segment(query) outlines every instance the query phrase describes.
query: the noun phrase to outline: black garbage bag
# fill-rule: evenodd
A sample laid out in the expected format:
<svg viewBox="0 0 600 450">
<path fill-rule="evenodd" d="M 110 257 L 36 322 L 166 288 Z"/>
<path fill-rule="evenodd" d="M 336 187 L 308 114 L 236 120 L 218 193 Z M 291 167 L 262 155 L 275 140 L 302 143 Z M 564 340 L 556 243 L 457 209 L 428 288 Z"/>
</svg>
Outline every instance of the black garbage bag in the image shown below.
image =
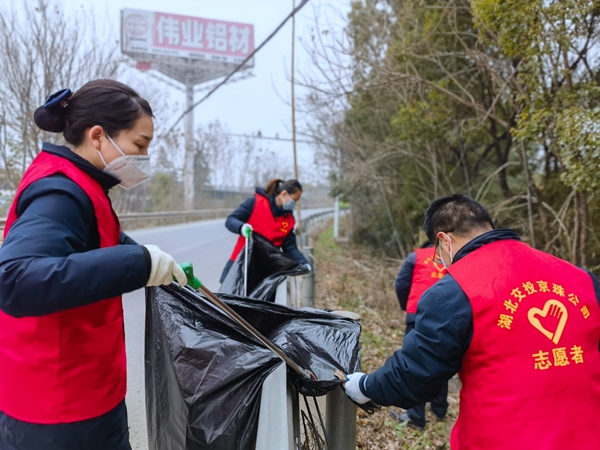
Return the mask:
<svg viewBox="0 0 600 450">
<path fill-rule="evenodd" d="M 279 358 L 263 346 L 248 332 L 202 296 L 188 289 L 181 290 L 173 286 L 147 289 L 145 366 L 146 370 L 146 398 L 149 450 L 245 450 L 254 448 L 256 438 L 262 385 L 267 376 L 282 363 Z M 289 370 L 290 380 L 305 395 L 322 395 L 340 384 L 333 373 L 337 368 L 348 374 L 360 370 L 359 345 L 360 326 L 358 322 L 321 311 L 309 309 L 297 310 L 259 300 L 246 299 L 230 295 L 216 294 L 264 335 L 274 342 L 300 366 L 313 372 L 320 380 L 308 381 Z"/>
<path fill-rule="evenodd" d="M 246 258 L 244 249 L 239 253 L 221 286 L 221 293 L 236 295 L 274 302 L 277 287 L 289 276 L 294 276 L 309 273 L 304 264 L 298 262 L 283 252 L 260 234 L 253 232 L 248 244 L 248 266 L 247 295 L 245 295 L 244 288 L 245 266 Z"/>
</svg>

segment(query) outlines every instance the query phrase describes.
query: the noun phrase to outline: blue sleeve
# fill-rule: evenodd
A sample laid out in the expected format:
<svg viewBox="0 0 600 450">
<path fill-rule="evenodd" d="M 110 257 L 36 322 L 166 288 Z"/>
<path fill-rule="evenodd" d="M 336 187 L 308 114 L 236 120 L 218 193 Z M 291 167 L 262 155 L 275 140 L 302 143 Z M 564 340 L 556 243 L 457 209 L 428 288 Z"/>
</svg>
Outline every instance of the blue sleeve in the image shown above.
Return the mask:
<svg viewBox="0 0 600 450">
<path fill-rule="evenodd" d="M 284 253 L 285 253 L 291 257 L 295 260 L 302 264 L 309 264 L 308 260 L 304 256 L 297 247 L 296 238 L 295 233 L 292 231 L 285 239 L 281 247 Z"/>
<path fill-rule="evenodd" d="M 120 236 L 120 244 L 123 245 L 139 245 L 137 242 L 128 235 L 125 233 L 121 231 Z"/>
<path fill-rule="evenodd" d="M 231 232 L 235 234 L 241 234 L 241 228 L 249 219 L 253 211 L 256 199 L 254 195 L 246 200 L 231 214 L 227 217 L 225 225 L 227 229 Z"/>
<path fill-rule="evenodd" d="M 403 348 L 397 351 L 385 362 L 384 366 L 364 378 L 361 389 L 366 396 L 382 406 L 392 405 L 407 408 L 430 401 L 439 395 L 440 390 L 444 383 L 460 370 L 465 352 L 470 344 L 473 332 L 472 311 L 469 300 L 457 283 L 450 275 L 447 275 L 425 292 L 419 302 L 414 330 L 407 334 L 404 339 Z"/>
<path fill-rule="evenodd" d="M 45 315 L 117 296 L 143 287 L 148 280 L 149 270 L 143 249 L 138 245 L 119 245 L 102 249 L 89 247 L 90 230 L 97 226 L 91 202 L 85 193 L 72 181 L 63 177 L 50 177 L 35 182 L 22 193 L 17 210 L 19 217 L 13 224 L 0 250 L 0 310 L 15 317 Z"/>
<path fill-rule="evenodd" d="M 127 234 L 121 231 L 120 235 L 119 244 L 122 245 L 134 245 L 139 246 L 139 244 Z M 152 263 L 151 256 L 149 252 L 145 246 L 140 246 L 144 253 L 145 258 L 148 271 L 148 279 L 151 271 Z"/>
<path fill-rule="evenodd" d="M 412 283 L 413 271 L 416 260 L 416 252 L 410 252 L 399 272 L 395 281 L 395 288 L 398 301 L 402 310 L 406 311 L 407 303 Z"/>
</svg>

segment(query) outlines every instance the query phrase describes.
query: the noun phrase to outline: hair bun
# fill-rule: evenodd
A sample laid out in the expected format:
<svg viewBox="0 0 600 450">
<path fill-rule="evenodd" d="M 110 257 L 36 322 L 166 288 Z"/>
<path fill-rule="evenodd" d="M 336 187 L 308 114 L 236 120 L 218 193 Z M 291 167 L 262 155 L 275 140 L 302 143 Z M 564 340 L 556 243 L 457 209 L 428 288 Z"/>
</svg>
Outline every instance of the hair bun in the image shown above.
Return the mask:
<svg viewBox="0 0 600 450">
<path fill-rule="evenodd" d="M 66 122 L 66 117 L 63 110 L 61 115 L 61 111 L 46 109 L 43 105 L 35 111 L 34 116 L 34 120 L 37 126 L 42 130 L 57 133 L 63 132 L 65 130 Z"/>
<path fill-rule="evenodd" d="M 71 97 L 72 93 L 70 89 L 63 89 L 51 95 L 47 100 L 45 104 L 37 109 L 34 114 L 34 121 L 39 128 L 46 131 L 57 133 L 65 131 L 66 121 L 66 108 L 68 105 L 67 100 Z"/>
</svg>

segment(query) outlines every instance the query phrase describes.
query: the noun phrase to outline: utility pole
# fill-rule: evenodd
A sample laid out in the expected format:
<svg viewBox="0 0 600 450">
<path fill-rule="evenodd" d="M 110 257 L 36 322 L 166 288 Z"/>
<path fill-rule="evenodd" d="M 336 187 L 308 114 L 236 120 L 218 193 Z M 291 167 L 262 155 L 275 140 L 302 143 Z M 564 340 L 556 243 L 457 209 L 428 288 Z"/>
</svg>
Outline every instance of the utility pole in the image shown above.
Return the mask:
<svg viewBox="0 0 600 450">
<path fill-rule="evenodd" d="M 299 181 L 299 176 L 297 158 L 296 122 L 295 117 L 295 14 L 292 18 L 292 38 L 291 61 L 291 98 L 292 120 L 292 135 L 293 147 L 294 171 L 295 179 Z M 301 206 L 299 201 L 296 206 L 297 216 L 297 234 L 301 236 L 302 234 Z M 294 10 L 296 6 L 295 0 L 292 0 Z"/>
<path fill-rule="evenodd" d="M 188 75 L 186 83 L 186 108 L 187 112 L 185 120 L 185 148 L 184 171 L 184 209 L 189 210 L 194 209 L 194 146 L 193 139 L 194 117 L 193 109 L 194 101 L 194 85 L 191 81 L 189 75 Z"/>
<path fill-rule="evenodd" d="M 338 239 L 339 235 L 339 230 L 340 208 L 340 198 L 339 194 L 335 196 L 334 207 L 334 224 L 333 237 Z M 341 150 L 342 149 L 338 148 L 337 160 L 338 180 L 341 176 Z"/>
<path fill-rule="evenodd" d="M 150 76 L 156 77 L 155 71 L 162 75 L 159 79 L 173 87 L 170 79 L 178 82 L 176 88 L 185 91 L 185 111 L 172 126 L 167 134 L 171 133 L 183 118 L 184 133 L 182 178 L 183 184 L 183 205 L 186 210 L 192 210 L 195 206 L 195 158 L 196 148 L 194 140 L 194 87 L 200 85 L 210 90 L 205 99 L 226 82 L 234 81 L 233 74 L 247 75 L 254 64 L 254 28 L 252 24 L 233 22 L 126 8 L 121 11 L 121 51 L 135 62 L 135 67 L 142 71 L 150 71 Z M 208 34 L 204 32 L 204 25 L 210 23 L 220 30 L 212 45 Z M 222 77 L 226 77 L 211 88 L 207 83 Z M 169 53 L 164 55 L 164 44 L 169 46 Z M 195 43 L 191 49 L 189 42 Z M 239 66 L 244 61 L 244 67 Z M 229 40 L 227 32 L 231 35 Z"/>
</svg>

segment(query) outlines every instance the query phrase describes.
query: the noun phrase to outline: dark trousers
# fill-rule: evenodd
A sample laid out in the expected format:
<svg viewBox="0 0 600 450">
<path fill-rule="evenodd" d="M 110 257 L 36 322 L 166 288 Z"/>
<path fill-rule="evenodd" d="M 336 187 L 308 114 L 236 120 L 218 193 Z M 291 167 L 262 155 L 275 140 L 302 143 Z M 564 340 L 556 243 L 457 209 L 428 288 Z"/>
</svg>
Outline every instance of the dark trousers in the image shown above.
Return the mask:
<svg viewBox="0 0 600 450">
<path fill-rule="evenodd" d="M 445 383 L 442 387 L 439 394 L 435 399 L 431 401 L 431 408 L 435 415 L 440 418 L 444 417 L 446 415 L 448 407 L 447 397 L 448 393 L 448 383 Z M 424 426 L 426 422 L 425 404 L 420 404 L 407 410 L 407 414 L 411 421 L 417 425 Z M 407 321 L 405 335 L 409 333 L 414 327 L 414 321 Z"/>
<path fill-rule="evenodd" d="M 448 391 L 447 382 L 442 388 L 439 395 L 431 403 L 431 409 L 438 418 L 443 418 L 446 414 L 448 407 L 447 397 Z M 425 404 L 420 404 L 407 410 L 407 414 L 411 421 L 417 425 L 424 426 L 426 422 Z"/>
<path fill-rule="evenodd" d="M 35 424 L 18 420 L 0 412 L 0 450 L 131 450 L 127 420 L 126 401 L 122 401 L 116 408 L 101 416 L 91 419 L 69 423 L 50 425 Z"/>
</svg>

